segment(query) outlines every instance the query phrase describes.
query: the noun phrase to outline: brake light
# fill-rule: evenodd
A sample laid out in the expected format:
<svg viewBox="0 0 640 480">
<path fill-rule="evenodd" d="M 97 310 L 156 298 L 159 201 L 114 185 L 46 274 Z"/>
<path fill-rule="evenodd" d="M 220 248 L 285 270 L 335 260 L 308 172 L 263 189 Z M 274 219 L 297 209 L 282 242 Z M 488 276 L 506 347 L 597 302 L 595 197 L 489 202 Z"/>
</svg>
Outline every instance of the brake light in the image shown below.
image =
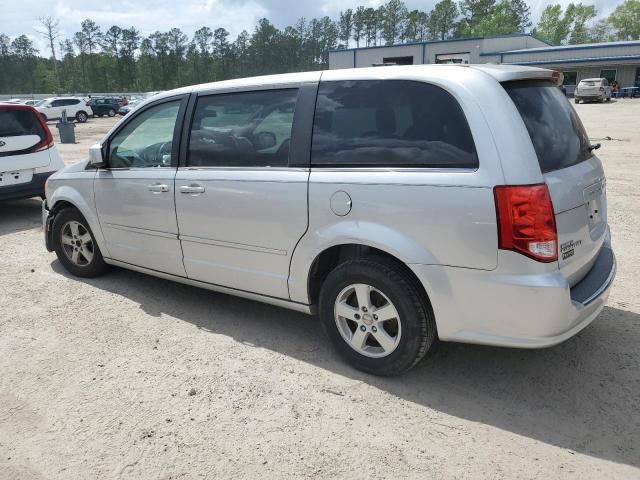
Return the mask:
<svg viewBox="0 0 640 480">
<path fill-rule="evenodd" d="M 44 133 L 44 138 L 30 149 L 30 152 L 33 153 L 41 151 L 53 147 L 54 142 L 53 140 L 53 136 L 48 126 L 41 115 L 37 111 L 31 107 L 35 116 L 39 122 Z"/>
<path fill-rule="evenodd" d="M 516 251 L 540 262 L 551 262 L 557 260 L 557 233 L 552 203 L 546 184 L 538 184 L 534 185 L 512 186 L 495 186 L 494 191 L 498 223 L 498 245 L 500 249 Z"/>
</svg>

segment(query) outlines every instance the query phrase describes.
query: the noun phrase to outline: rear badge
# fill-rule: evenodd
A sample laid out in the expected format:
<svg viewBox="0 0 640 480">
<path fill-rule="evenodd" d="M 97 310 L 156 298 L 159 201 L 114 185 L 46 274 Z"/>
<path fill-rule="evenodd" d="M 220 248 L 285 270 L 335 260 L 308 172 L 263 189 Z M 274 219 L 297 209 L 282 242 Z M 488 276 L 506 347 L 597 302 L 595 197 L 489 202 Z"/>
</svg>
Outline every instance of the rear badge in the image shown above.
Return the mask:
<svg viewBox="0 0 640 480">
<path fill-rule="evenodd" d="M 575 248 L 579 247 L 583 242 L 580 240 L 575 241 L 571 240 L 560 245 L 560 250 L 563 261 L 573 256 L 575 252 Z"/>
</svg>

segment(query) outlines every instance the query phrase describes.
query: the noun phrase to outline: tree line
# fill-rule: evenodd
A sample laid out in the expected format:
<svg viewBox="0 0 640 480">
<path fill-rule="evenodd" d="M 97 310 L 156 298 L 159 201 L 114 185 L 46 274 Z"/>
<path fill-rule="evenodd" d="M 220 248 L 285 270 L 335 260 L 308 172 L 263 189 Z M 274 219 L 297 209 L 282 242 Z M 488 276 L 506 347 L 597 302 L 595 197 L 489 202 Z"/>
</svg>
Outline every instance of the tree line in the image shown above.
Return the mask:
<svg viewBox="0 0 640 480">
<path fill-rule="evenodd" d="M 619 40 L 640 40 L 640 0 L 624 0 L 608 18 L 599 18 L 595 6 L 570 3 L 564 10 L 559 4 L 547 6 L 533 29 L 528 5 L 522 0 L 441 0 L 429 11 L 409 10 L 401 0 L 389 0 L 378 8 L 360 6 L 342 11 L 335 20 L 327 16 L 308 20 L 302 17 L 293 25 L 278 30 L 267 18 L 259 20 L 252 33 L 243 30 L 234 40 L 225 28 L 201 27 L 189 38 L 179 27 L 145 36 L 136 28 L 114 25 L 105 29 L 90 19 L 83 20 L 78 31 L 68 38 L 62 38 L 57 19 L 42 16 L 37 32 L 46 42 L 46 52 L 39 52 L 30 38 L 24 34 L 12 39 L 0 32 L 0 92 L 22 93 L 57 92 L 116 92 L 162 90 L 192 84 L 253 75 L 323 69 L 328 67 L 328 51 L 332 49 L 405 43 L 466 37 L 530 32 L 554 45 Z"/>
</svg>

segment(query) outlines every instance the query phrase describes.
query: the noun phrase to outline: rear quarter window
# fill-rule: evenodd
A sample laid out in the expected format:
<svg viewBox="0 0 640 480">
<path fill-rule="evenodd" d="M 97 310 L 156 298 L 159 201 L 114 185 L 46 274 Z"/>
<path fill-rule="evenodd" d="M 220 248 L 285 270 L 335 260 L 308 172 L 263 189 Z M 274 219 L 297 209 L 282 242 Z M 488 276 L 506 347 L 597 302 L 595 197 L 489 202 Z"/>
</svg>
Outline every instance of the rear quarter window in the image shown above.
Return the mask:
<svg viewBox="0 0 640 480">
<path fill-rule="evenodd" d="M 548 172 L 573 166 L 593 156 L 589 149 L 590 143 L 586 132 L 577 114 L 560 89 L 554 84 L 550 82 L 530 81 L 505 82 L 503 86 L 511 98 L 519 112 L 524 122 L 537 155 L 542 174 Z"/>
<path fill-rule="evenodd" d="M 421 82 L 398 80 L 364 80 L 360 81 L 336 81 L 322 82 L 319 88 L 314 119 L 311 159 L 312 165 L 320 167 L 383 167 L 478 168 L 478 160 L 474 142 L 465 116 L 457 101 L 447 92 L 439 87 Z"/>
</svg>

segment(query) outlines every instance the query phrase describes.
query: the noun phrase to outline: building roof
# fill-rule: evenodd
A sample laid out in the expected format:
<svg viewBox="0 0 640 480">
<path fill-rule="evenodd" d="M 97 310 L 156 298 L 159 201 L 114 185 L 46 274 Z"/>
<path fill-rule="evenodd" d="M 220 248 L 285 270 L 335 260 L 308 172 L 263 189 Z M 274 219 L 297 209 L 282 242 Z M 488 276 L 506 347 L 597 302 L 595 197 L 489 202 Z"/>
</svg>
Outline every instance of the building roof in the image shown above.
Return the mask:
<svg viewBox="0 0 640 480">
<path fill-rule="evenodd" d="M 488 52 L 480 53 L 481 56 L 508 55 L 528 53 L 565 51 L 576 50 L 582 50 L 606 48 L 611 48 L 635 46 L 640 47 L 640 40 L 635 40 L 633 41 L 624 41 L 606 42 L 571 45 L 566 45 L 528 48 L 512 50 Z"/>
<path fill-rule="evenodd" d="M 640 60 L 640 55 L 621 55 L 617 56 L 584 57 L 563 59 L 550 60 L 552 59 L 542 60 L 520 60 L 513 62 L 502 62 L 506 65 L 531 65 L 529 66 L 542 65 L 568 64 L 595 62 L 610 62 L 628 60 Z"/>
<path fill-rule="evenodd" d="M 530 33 L 516 33 L 512 34 L 507 34 L 487 36 L 464 37 L 441 40 L 431 40 L 420 42 L 415 42 L 387 45 L 379 45 L 363 47 L 333 49 L 327 50 L 330 52 L 345 52 L 357 50 L 400 47 L 424 45 L 442 43 L 479 40 L 504 38 L 523 37 L 530 37 L 546 44 L 550 45 L 547 41 L 536 36 Z"/>
</svg>

